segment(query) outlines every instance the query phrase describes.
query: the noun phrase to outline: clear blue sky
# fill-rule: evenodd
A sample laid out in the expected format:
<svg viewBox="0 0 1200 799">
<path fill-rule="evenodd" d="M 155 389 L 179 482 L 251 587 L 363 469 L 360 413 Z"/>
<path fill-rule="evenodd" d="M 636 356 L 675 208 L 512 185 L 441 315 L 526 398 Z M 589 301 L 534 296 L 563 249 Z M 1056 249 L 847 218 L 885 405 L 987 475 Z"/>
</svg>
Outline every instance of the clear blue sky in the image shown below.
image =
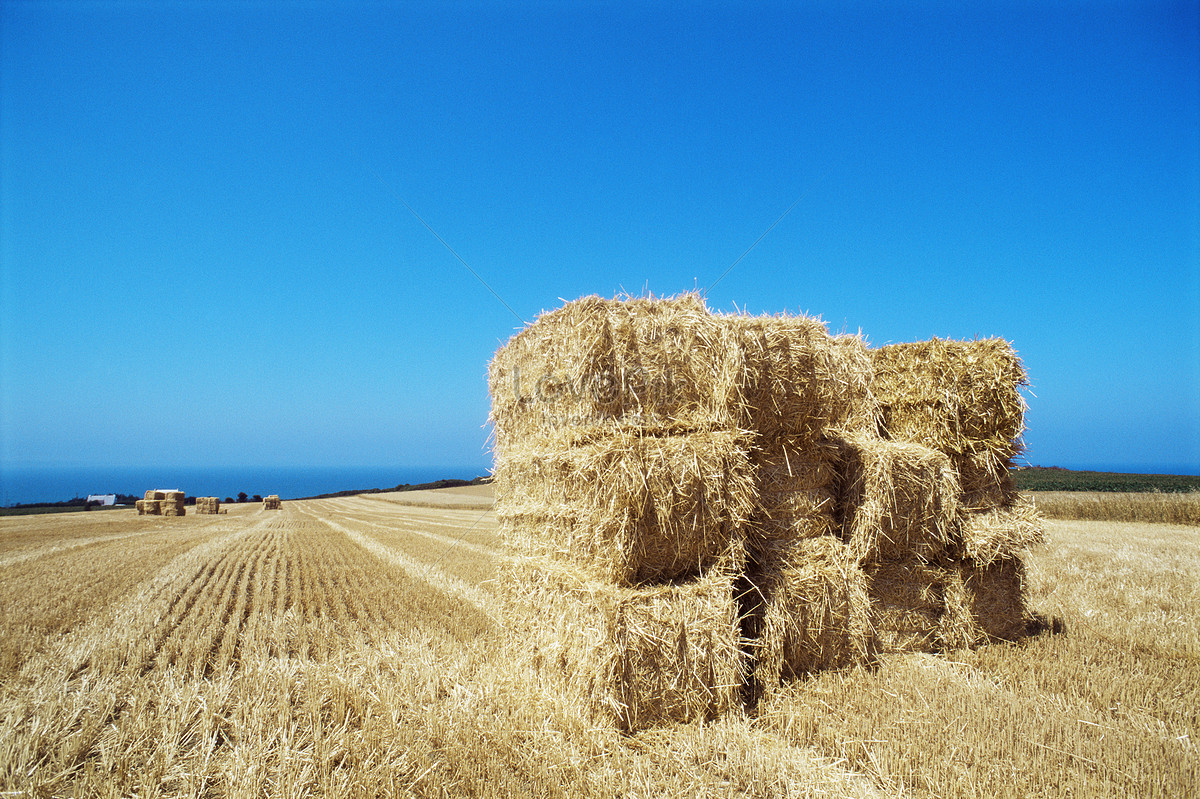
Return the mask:
<svg viewBox="0 0 1200 799">
<path fill-rule="evenodd" d="M 485 363 L 521 323 L 401 203 L 409 203 L 522 320 L 581 295 L 708 288 L 710 308 L 819 313 L 836 330 L 862 330 L 872 343 L 998 335 L 1015 342 L 1033 379 L 1027 457 L 1034 464 L 1200 471 L 1200 20 L 1196 3 L 732 3 L 167 3 L 4 2 L 0 9 L 0 336 L 0 457 L 5 465 L 342 465 L 487 463 Z M 717 278 L 798 198 L 793 210 L 718 283 Z"/>
</svg>

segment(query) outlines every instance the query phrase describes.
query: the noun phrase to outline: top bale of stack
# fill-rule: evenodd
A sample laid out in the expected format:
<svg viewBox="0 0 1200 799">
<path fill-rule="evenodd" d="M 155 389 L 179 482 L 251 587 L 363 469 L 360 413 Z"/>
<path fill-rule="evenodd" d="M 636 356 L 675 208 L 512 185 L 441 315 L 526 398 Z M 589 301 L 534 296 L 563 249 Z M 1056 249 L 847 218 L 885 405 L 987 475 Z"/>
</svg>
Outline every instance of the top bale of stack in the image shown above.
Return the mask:
<svg viewBox="0 0 1200 799">
<path fill-rule="evenodd" d="M 741 406 L 734 415 L 739 424 L 769 439 L 785 437 L 797 441 L 814 441 L 829 430 L 866 423 L 874 426 L 874 404 L 870 389 L 872 364 L 865 346 L 857 336 L 832 337 L 819 319 L 803 316 L 766 316 L 754 317 L 731 315 L 718 317 L 733 336 L 739 363 L 739 383 L 732 395 Z"/>
<path fill-rule="evenodd" d="M 889 438 L 917 443 L 953 455 L 979 455 L 999 465 L 1020 452 L 1025 404 L 1018 389 L 1028 384 L 1025 371 L 1011 344 L 1001 339 L 950 341 L 936 338 L 928 341 L 890 345 L 871 351 L 874 368 L 873 392 L 880 406 L 883 428 Z"/>
<path fill-rule="evenodd" d="M 698 295 L 690 294 L 671 299 L 604 300 L 598 297 L 586 297 L 544 314 L 500 349 L 489 366 L 489 388 L 493 399 L 492 416 L 499 445 L 512 440 L 540 439 L 570 430 L 583 437 L 627 427 L 653 428 L 667 434 L 738 426 L 738 400 L 732 394 L 739 382 L 739 362 L 729 331 L 711 315 Z"/>
</svg>

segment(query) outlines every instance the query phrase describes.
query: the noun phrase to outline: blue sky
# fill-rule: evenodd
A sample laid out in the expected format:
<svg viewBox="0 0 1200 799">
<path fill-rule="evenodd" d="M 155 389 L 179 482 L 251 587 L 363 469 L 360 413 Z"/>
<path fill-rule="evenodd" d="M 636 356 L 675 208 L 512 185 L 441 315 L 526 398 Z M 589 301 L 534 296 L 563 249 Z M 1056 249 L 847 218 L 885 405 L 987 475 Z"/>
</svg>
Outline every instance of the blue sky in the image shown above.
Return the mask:
<svg viewBox="0 0 1200 799">
<path fill-rule="evenodd" d="M 1015 343 L 1034 382 L 1026 441 L 1030 463 L 1200 472 L 1200 22 L 1197 3 L 396 3 L 3 3 L 0 7 L 0 461 L 8 465 L 348 465 L 487 464 L 485 363 L 523 321 L 580 295 L 707 288 L 712 309 L 820 314 L 836 330 L 863 331 L 872 343 L 998 335 Z M 486 289 L 403 205 L 407 202 L 491 288 Z M 794 208 L 722 279 L 717 279 L 794 202 Z"/>
</svg>

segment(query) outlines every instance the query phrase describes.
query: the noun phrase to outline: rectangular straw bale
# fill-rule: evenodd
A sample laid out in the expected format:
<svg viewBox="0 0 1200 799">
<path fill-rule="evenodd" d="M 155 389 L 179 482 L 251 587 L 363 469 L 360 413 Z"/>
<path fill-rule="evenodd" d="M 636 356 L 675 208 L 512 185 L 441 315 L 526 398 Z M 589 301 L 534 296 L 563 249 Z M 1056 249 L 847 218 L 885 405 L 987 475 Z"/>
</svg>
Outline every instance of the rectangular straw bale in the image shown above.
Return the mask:
<svg viewBox="0 0 1200 799">
<path fill-rule="evenodd" d="M 137 509 L 138 515 L 145 515 L 145 500 L 135 500 L 135 508 Z"/>
<path fill-rule="evenodd" d="M 955 341 L 934 338 L 928 341 L 885 346 L 873 351 L 874 373 L 873 391 L 881 407 L 883 427 L 892 439 L 916 442 L 951 454 L 987 454 L 1002 460 L 1019 453 L 1025 403 L 1018 389 L 1027 384 L 1026 372 L 1011 345 L 1002 339 Z"/>
<path fill-rule="evenodd" d="M 867 590 L 871 603 L 872 623 L 880 652 L 937 652 L 943 649 L 942 621 L 947 609 L 946 596 L 947 586 L 953 576 L 953 571 L 912 559 L 904 561 L 892 561 L 873 564 L 866 568 Z"/>
<path fill-rule="evenodd" d="M 733 593 L 734 571 L 715 570 L 695 580 L 634 589 L 595 579 L 576 567 L 543 559 L 517 557 L 502 566 L 498 585 L 508 602 L 505 622 L 519 657 L 533 666 L 556 691 L 567 693 L 590 706 L 595 714 L 624 730 L 633 731 L 661 724 L 713 718 L 737 705 L 744 676 L 745 657 L 743 653 L 738 610 Z"/>
<path fill-rule="evenodd" d="M 831 427 L 845 434 L 877 436 L 880 432 L 882 419 L 880 406 L 872 388 L 874 380 L 874 363 L 871 351 L 861 335 L 841 334 L 832 337 L 833 346 L 830 354 L 831 378 L 841 402 L 838 406 L 838 411 L 831 420 Z"/>
<path fill-rule="evenodd" d="M 665 299 L 642 298 L 605 300 L 598 297 L 584 298 L 542 315 L 532 324 L 511 338 L 495 355 L 489 367 L 489 388 L 498 450 L 502 452 L 509 442 L 554 434 L 570 427 L 579 429 L 625 427 L 673 431 L 734 427 L 741 407 L 738 391 L 741 369 L 734 340 L 706 307 L 698 293 Z"/>
<path fill-rule="evenodd" d="M 1030 616 L 1026 607 L 1024 582 L 1025 566 L 1020 558 L 1010 557 L 995 560 L 985 565 L 971 560 L 962 561 L 961 572 L 965 585 L 967 602 L 970 614 L 981 635 L 992 641 L 1013 641 L 1025 636 Z"/>
<path fill-rule="evenodd" d="M 143 501 L 143 507 L 145 515 L 161 515 L 162 500 L 147 499 Z"/>
<path fill-rule="evenodd" d="M 961 491 L 959 504 L 964 511 L 982 511 L 1010 505 L 1018 498 L 1018 491 L 1010 471 L 1012 464 L 1011 459 L 999 459 L 987 453 L 981 454 L 952 455 L 951 459 L 958 478 Z"/>
<path fill-rule="evenodd" d="M 838 471 L 839 447 L 828 442 L 781 437 L 759 441 L 751 450 L 751 461 L 754 467 L 759 496 L 759 506 L 750 529 L 750 546 L 753 551 L 757 543 L 812 537 L 836 532 L 834 484 Z"/>
<path fill-rule="evenodd" d="M 872 363 L 861 340 L 856 337 L 831 337 L 820 320 L 802 316 L 725 316 L 719 317 L 737 338 L 744 366 L 741 383 L 741 397 L 744 407 L 740 423 L 767 438 L 783 437 L 814 440 L 833 428 L 843 428 L 849 423 L 864 424 L 867 417 L 873 418 L 870 390 Z"/>
<path fill-rule="evenodd" d="M 781 543 L 762 551 L 747 575 L 748 590 L 742 596 L 756 690 L 769 690 L 785 679 L 824 669 L 868 662 L 872 649 L 871 609 L 865 574 L 843 543 L 829 536 Z"/>
<path fill-rule="evenodd" d="M 961 521 L 962 554 L 984 567 L 999 560 L 1016 556 L 1026 549 L 1045 542 L 1045 524 L 1031 497 L 1018 495 L 1009 505 L 987 510 L 964 513 Z"/>
<path fill-rule="evenodd" d="M 958 535 L 957 514 L 958 483 L 948 457 L 940 452 L 915 444 L 885 441 L 867 437 L 852 437 L 843 442 L 843 461 L 842 490 L 844 537 L 856 557 L 863 563 L 887 560 L 900 561 L 915 557 L 932 561 L 956 541 Z"/>
<path fill-rule="evenodd" d="M 542 447 L 510 448 L 495 466 L 496 506 L 509 545 L 519 553 L 543 555 L 589 567 L 616 583 L 628 585 L 693 576 L 719 563 L 737 566 L 743 560 L 745 529 L 755 508 L 755 483 L 746 449 L 747 435 L 732 430 L 657 437 L 624 432 L 588 444 L 555 446 L 545 438 Z"/>
</svg>

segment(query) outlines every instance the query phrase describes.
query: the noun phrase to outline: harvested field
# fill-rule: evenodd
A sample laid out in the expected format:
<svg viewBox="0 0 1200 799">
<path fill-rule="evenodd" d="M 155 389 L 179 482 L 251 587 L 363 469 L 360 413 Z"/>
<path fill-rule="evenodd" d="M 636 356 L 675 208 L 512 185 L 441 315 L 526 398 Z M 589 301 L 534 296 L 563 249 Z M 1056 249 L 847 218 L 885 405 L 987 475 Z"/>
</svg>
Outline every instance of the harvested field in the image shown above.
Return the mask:
<svg viewBox="0 0 1200 799">
<path fill-rule="evenodd" d="M 0 790 L 40 795 L 705 796 L 951 797 L 1061 795 L 1185 796 L 1200 782 L 1200 528 L 1169 525 L 1050 521 L 1046 544 L 1026 557 L 1028 597 L 1035 610 L 1064 617 L 1068 632 L 943 655 L 882 654 L 877 667 L 835 670 L 796 680 L 763 699 L 756 714 L 734 712 L 715 722 L 661 727 L 631 736 L 595 720 L 572 698 L 546 693 L 507 651 L 495 621 L 502 608 L 497 577 L 501 546 L 495 514 L 412 492 L 407 506 L 377 495 L 285 503 L 281 512 L 235 503 L 224 516 L 138 517 L 133 510 L 0 519 L 0 641 L 22 640 L 0 677 Z"/>
</svg>

